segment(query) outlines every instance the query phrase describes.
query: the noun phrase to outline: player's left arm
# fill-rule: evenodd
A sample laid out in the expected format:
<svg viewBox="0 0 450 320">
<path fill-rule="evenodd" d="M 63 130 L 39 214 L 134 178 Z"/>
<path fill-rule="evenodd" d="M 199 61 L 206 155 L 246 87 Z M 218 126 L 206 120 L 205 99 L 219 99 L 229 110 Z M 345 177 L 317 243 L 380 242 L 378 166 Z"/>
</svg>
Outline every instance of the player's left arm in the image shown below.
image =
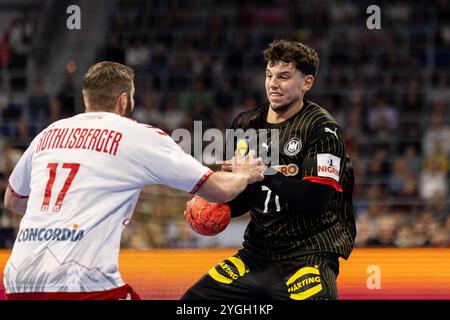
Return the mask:
<svg viewBox="0 0 450 320">
<path fill-rule="evenodd" d="M 338 125 L 331 125 L 319 126 L 309 138 L 306 153 L 302 165 L 302 173 L 300 177 L 287 177 L 280 173 L 266 176 L 263 182 L 269 188 L 291 207 L 301 207 L 306 212 L 314 212 L 323 213 L 327 208 L 334 192 L 342 192 L 342 188 L 340 183 L 341 179 L 342 166 L 345 159 L 344 154 L 344 146 L 342 137 Z"/>
</svg>

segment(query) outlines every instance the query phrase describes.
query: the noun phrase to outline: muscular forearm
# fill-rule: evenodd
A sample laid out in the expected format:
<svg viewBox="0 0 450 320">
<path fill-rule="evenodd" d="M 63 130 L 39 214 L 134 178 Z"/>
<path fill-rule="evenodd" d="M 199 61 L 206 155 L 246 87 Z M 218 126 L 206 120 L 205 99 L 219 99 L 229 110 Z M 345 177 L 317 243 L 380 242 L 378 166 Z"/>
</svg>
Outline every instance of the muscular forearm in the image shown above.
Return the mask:
<svg viewBox="0 0 450 320">
<path fill-rule="evenodd" d="M 208 179 L 197 192 L 198 195 L 208 201 L 211 202 L 221 203 L 230 201 L 233 199 L 243 191 L 244 191 L 249 181 L 249 175 L 241 173 L 219 172 L 214 172 Z"/>
</svg>

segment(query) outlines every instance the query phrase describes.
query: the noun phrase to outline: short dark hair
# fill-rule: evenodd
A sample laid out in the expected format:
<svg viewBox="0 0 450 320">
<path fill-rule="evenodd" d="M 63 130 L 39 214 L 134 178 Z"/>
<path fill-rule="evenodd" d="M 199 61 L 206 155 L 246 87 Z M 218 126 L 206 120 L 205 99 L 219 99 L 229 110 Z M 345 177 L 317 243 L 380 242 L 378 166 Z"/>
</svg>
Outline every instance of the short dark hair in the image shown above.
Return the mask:
<svg viewBox="0 0 450 320">
<path fill-rule="evenodd" d="M 283 61 L 287 63 L 292 63 L 298 70 L 307 75 L 311 75 L 316 76 L 319 64 L 319 60 L 318 53 L 312 48 L 299 42 L 284 40 L 276 40 L 271 42 L 264 51 L 264 57 L 267 62 L 274 64 L 279 61 Z"/>
<path fill-rule="evenodd" d="M 103 61 L 92 66 L 86 73 L 83 83 L 83 87 L 84 93 L 90 105 L 90 107 L 95 109 L 102 108 L 109 110 L 113 110 L 115 105 L 116 100 L 121 93 L 126 92 L 130 97 L 134 75 L 134 71 L 129 67 L 119 63 L 108 61 Z"/>
</svg>

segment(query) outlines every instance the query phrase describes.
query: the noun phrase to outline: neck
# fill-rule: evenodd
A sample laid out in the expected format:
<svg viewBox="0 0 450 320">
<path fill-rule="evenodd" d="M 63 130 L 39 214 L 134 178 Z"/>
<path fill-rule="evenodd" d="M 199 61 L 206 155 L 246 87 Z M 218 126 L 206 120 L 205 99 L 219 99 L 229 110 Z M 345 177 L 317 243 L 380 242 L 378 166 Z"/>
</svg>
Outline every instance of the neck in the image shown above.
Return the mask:
<svg viewBox="0 0 450 320">
<path fill-rule="evenodd" d="M 287 120 L 300 111 L 303 106 L 303 100 L 302 98 L 295 102 L 285 110 L 278 112 L 274 111 L 272 107 L 270 106 L 269 105 L 269 110 L 267 116 L 266 121 L 271 124 L 277 124 Z"/>
<path fill-rule="evenodd" d="M 120 115 L 116 109 L 113 110 L 105 108 L 91 107 L 92 108 L 86 107 L 85 110 L 86 113 L 93 112 L 107 112 L 114 113 Z"/>
</svg>

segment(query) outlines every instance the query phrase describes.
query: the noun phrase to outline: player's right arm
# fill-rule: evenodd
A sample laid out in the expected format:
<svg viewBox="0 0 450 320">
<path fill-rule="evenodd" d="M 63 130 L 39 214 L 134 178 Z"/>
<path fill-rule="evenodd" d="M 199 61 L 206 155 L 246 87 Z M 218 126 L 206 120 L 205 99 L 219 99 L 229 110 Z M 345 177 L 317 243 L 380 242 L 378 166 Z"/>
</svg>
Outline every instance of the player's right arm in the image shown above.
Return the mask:
<svg viewBox="0 0 450 320">
<path fill-rule="evenodd" d="M 142 139 L 135 139 L 138 141 L 149 141 L 139 145 L 138 154 L 137 158 L 141 160 L 143 184 L 163 184 L 173 188 L 196 194 L 210 202 L 223 203 L 231 200 L 244 190 L 248 184 L 263 180 L 262 169 L 257 166 L 261 159 L 254 159 L 254 153 L 245 157 L 241 157 L 240 162 L 235 164 L 233 172 L 213 172 L 209 168 L 204 166 L 190 155 L 185 153 L 167 134 L 163 134 L 159 131 L 154 129 L 141 129 Z"/>
<path fill-rule="evenodd" d="M 8 187 L 5 192 L 4 197 L 4 204 L 5 208 L 11 211 L 19 214 L 24 215 L 26 211 L 28 201 L 28 197 L 22 196 L 18 194 L 11 188 L 9 184 L 8 183 Z"/>
<path fill-rule="evenodd" d="M 214 172 L 210 177 L 199 189 L 195 194 L 206 200 L 210 202 L 218 203 L 222 203 L 227 202 L 232 200 L 243 191 L 244 191 L 248 184 L 255 182 L 256 181 L 251 181 L 249 176 L 244 174 L 231 173 L 227 172 Z"/>
<path fill-rule="evenodd" d="M 23 215 L 25 214 L 28 202 L 28 197 L 31 192 L 30 184 L 31 178 L 31 163 L 34 152 L 36 142 L 41 137 L 40 133 L 32 142 L 30 145 L 20 158 L 9 178 L 7 189 L 4 196 L 4 204 L 5 208 L 19 214 Z"/>
</svg>

